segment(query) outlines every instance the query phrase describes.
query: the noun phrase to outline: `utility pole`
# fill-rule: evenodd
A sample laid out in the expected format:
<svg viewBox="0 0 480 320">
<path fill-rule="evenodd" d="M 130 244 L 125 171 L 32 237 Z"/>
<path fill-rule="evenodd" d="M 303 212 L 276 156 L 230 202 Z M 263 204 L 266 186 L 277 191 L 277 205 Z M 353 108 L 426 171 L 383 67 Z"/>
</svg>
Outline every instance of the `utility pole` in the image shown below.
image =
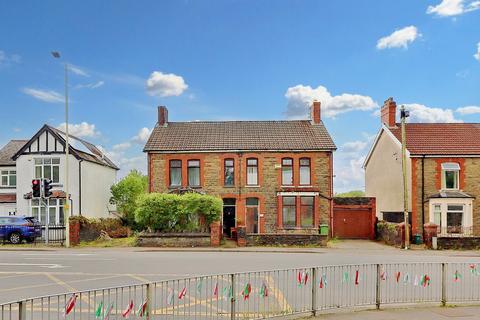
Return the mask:
<svg viewBox="0 0 480 320">
<path fill-rule="evenodd" d="M 405 241 L 404 248 L 407 249 L 409 248 L 409 239 L 410 235 L 409 228 L 409 223 L 408 200 L 408 191 L 407 174 L 407 170 L 406 163 L 407 165 L 406 148 L 406 132 L 405 127 L 406 119 L 409 115 L 409 111 L 406 111 L 404 105 L 402 105 L 400 114 L 401 118 L 401 125 L 402 147 L 402 171 L 404 192 L 403 196 L 404 204 L 404 213 L 405 235 Z"/>
<path fill-rule="evenodd" d="M 64 70 L 65 109 L 65 136 L 66 143 L 65 150 L 65 182 L 64 186 L 65 194 L 64 212 L 65 234 L 65 246 L 70 248 L 69 229 L 70 206 L 69 197 L 69 139 L 68 116 L 68 64 L 66 61 L 64 64 L 65 72 Z M 60 58 L 60 53 L 55 51 L 51 53 L 54 58 Z"/>
</svg>

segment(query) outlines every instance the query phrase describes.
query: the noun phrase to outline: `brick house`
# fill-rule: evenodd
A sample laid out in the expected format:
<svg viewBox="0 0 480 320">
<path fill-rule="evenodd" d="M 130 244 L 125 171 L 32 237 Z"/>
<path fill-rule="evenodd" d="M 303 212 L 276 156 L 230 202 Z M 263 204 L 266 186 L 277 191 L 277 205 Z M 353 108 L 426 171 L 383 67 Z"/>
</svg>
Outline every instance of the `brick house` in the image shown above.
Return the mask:
<svg viewBox="0 0 480 320">
<path fill-rule="evenodd" d="M 230 236 L 232 228 L 245 227 L 247 234 L 318 234 L 319 224 L 329 224 L 332 211 L 332 199 L 333 153 L 336 148 L 320 117 L 320 102 L 314 102 L 311 108 L 312 120 L 266 121 L 220 121 L 168 122 L 168 110 L 164 107 L 158 107 L 158 122 L 145 146 L 144 150 L 148 155 L 149 192 L 167 193 L 184 188 L 192 188 L 208 194 L 221 196 L 224 206 L 222 221 L 224 233 Z"/>
<path fill-rule="evenodd" d="M 430 222 L 439 225 L 439 237 L 480 235 L 480 194 L 480 124 L 474 123 L 406 123 L 406 131 L 408 200 L 413 233 L 422 234 L 424 224 Z M 377 218 L 389 221 L 403 221 L 403 191 L 401 163 L 401 133 L 400 124 L 396 123 L 396 103 L 390 97 L 381 109 L 382 126 L 365 161 L 366 195 L 377 197 Z"/>
</svg>

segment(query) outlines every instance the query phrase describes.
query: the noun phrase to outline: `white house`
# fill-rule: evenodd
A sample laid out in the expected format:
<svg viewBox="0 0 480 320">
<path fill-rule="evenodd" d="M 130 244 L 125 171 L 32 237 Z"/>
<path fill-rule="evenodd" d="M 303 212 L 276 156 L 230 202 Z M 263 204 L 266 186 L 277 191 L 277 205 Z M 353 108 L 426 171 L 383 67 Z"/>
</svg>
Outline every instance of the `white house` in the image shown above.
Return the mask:
<svg viewBox="0 0 480 320">
<path fill-rule="evenodd" d="M 16 188 L 17 184 L 16 173 L 16 163 L 12 158 L 28 140 L 12 140 L 0 149 L 0 216 L 5 215 L 13 215 L 16 211 Z"/>
<path fill-rule="evenodd" d="M 4 187 L 0 190 L 7 190 L 12 198 L 12 193 L 16 193 L 16 215 L 30 215 L 34 216 L 43 223 L 56 224 L 63 224 L 64 217 L 63 208 L 66 197 L 64 190 L 65 184 L 65 165 L 66 161 L 65 148 L 65 133 L 51 126 L 44 125 L 30 140 L 19 142 L 15 145 L 17 150 L 11 156 L 10 166 L 1 167 L 2 173 L 9 171 L 8 184 L 14 181 L 16 186 Z M 116 173 L 120 169 L 94 145 L 76 137 L 70 135 L 69 148 L 69 200 L 72 215 L 82 215 L 88 217 L 109 217 L 112 207 L 108 204 L 111 196 L 110 188 L 116 181 Z M 52 195 L 46 204 L 42 204 L 36 199 L 32 199 L 32 179 L 46 179 L 51 179 L 53 183 Z M 8 214 L 8 207 L 3 204 L 0 214 Z M 4 147 L 2 151 L 7 148 L 13 141 Z M 10 150 L 15 149 L 11 145 Z"/>
</svg>

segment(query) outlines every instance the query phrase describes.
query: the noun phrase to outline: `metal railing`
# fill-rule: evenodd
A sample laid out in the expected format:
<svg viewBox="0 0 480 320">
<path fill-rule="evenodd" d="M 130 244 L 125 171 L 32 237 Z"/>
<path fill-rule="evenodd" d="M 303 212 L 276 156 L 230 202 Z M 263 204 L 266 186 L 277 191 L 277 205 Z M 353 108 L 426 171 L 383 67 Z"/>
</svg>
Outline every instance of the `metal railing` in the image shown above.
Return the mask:
<svg viewBox="0 0 480 320">
<path fill-rule="evenodd" d="M 450 226 L 442 227 L 438 226 L 437 231 L 437 232 L 438 237 L 469 237 L 474 236 L 474 231 L 473 227 L 454 226 Z"/>
<path fill-rule="evenodd" d="M 382 305 L 428 303 L 436 303 L 444 305 L 448 302 L 480 302 L 480 270 L 478 264 L 458 263 L 406 263 L 404 264 L 365 264 L 315 267 L 200 276 L 196 277 L 109 288 L 91 290 L 32 298 L 0 305 L 0 319 L 142 319 L 261 319 L 286 316 L 312 314 L 325 310 L 343 308 L 374 307 L 378 308 Z"/>
</svg>

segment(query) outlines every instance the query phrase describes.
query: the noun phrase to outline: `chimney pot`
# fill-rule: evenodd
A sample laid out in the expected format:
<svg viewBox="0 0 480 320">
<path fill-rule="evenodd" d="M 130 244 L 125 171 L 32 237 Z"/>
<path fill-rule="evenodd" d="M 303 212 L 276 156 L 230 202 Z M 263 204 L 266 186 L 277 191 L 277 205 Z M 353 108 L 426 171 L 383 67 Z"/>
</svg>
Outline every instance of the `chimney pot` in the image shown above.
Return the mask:
<svg viewBox="0 0 480 320">
<path fill-rule="evenodd" d="M 397 107 L 396 103 L 391 96 L 388 99 L 384 101 L 384 104 L 381 109 L 381 123 L 390 128 L 396 127 L 396 107 Z"/>
<path fill-rule="evenodd" d="M 311 118 L 312 124 L 320 124 L 321 122 L 321 105 L 320 101 L 314 100 L 311 107 Z"/>
<path fill-rule="evenodd" d="M 158 109 L 158 125 L 161 126 L 167 126 L 168 122 L 168 109 L 164 106 L 159 106 Z"/>
</svg>

